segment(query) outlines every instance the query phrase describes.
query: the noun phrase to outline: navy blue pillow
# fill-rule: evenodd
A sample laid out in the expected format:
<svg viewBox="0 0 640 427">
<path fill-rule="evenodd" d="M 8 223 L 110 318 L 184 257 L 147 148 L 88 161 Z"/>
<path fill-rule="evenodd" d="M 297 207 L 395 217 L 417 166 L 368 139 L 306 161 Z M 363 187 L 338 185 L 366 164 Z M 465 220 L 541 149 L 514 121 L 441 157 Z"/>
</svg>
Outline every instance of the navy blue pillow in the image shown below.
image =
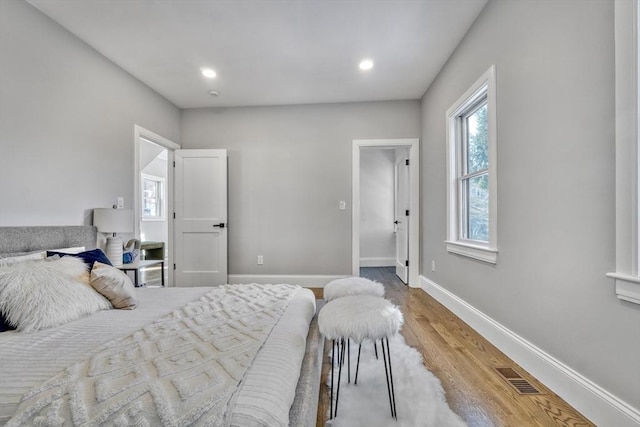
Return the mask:
<svg viewBox="0 0 640 427">
<path fill-rule="evenodd" d="M 0 332 L 3 332 L 17 329 L 12 325 L 11 325 L 5 317 L 4 313 L 0 312 Z"/>
<path fill-rule="evenodd" d="M 75 254 L 68 254 L 60 252 L 51 251 L 47 251 L 47 257 L 58 255 L 61 257 L 67 256 L 71 256 L 81 258 L 87 265 L 89 270 L 92 269 L 95 262 L 100 262 L 112 266 L 112 264 L 106 255 L 101 249 L 97 248 L 92 250 L 79 253 Z"/>
</svg>

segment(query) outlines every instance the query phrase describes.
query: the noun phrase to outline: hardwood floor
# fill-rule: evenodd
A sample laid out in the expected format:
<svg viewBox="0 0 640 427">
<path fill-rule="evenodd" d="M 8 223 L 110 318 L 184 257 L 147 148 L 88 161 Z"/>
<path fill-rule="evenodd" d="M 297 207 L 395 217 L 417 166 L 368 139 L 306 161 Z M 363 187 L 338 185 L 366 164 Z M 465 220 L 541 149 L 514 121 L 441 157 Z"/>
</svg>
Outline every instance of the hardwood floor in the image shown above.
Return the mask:
<svg viewBox="0 0 640 427">
<path fill-rule="evenodd" d="M 466 421 L 470 427 L 481 426 L 511 426 L 515 427 L 542 426 L 595 426 L 588 420 L 482 337 L 451 312 L 422 290 L 407 287 L 394 275 L 394 268 L 361 268 L 361 276 L 384 283 L 387 297 L 401 309 L 405 317 L 402 333 L 407 343 L 422 353 L 425 364 L 441 381 L 450 407 Z M 536 395 L 520 395 L 494 368 L 511 367 L 541 393 Z M 325 357 L 323 365 L 323 383 L 320 394 L 317 427 L 324 427 L 326 414 L 330 402 L 326 380 L 330 367 L 326 356 L 329 347 L 325 342 Z M 315 289 L 316 295 L 322 298 L 322 289 Z"/>
</svg>

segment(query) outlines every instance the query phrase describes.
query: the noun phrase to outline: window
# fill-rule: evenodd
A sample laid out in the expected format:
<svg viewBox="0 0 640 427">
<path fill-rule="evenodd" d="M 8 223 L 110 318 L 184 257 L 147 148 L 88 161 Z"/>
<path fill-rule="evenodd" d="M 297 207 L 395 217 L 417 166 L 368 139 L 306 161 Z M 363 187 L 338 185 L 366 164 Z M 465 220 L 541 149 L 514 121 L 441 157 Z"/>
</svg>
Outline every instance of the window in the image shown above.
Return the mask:
<svg viewBox="0 0 640 427">
<path fill-rule="evenodd" d="M 470 112 L 464 114 L 459 118 L 462 129 L 460 141 L 461 142 L 460 153 L 462 165 L 458 180 L 458 187 L 462 196 L 460 213 L 461 217 L 461 235 L 463 239 L 488 243 L 489 237 L 488 154 L 487 104 L 486 95 L 480 99 L 479 105 L 473 107 Z"/>
<path fill-rule="evenodd" d="M 164 200 L 165 182 L 164 178 L 143 174 L 142 175 L 142 215 L 143 219 L 160 219 L 164 218 Z"/>
<path fill-rule="evenodd" d="M 447 111 L 448 187 L 447 195 L 448 219 L 447 251 L 492 263 L 497 263 L 496 167 L 495 84 L 495 70 L 493 66 Z"/>
</svg>

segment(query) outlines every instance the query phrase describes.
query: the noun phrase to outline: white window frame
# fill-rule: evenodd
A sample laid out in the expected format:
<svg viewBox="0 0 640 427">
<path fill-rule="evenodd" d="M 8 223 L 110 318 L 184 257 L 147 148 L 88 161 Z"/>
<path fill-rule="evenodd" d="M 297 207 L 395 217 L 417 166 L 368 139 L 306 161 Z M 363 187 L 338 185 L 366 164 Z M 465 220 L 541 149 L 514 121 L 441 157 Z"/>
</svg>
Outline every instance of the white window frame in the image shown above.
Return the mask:
<svg viewBox="0 0 640 427">
<path fill-rule="evenodd" d="M 141 185 L 141 221 L 162 221 L 166 220 L 166 213 L 167 207 L 166 203 L 167 193 L 166 180 L 162 177 L 141 173 L 142 180 Z M 160 200 L 160 216 L 144 216 L 144 181 L 146 180 L 160 182 L 162 186 L 162 192 Z"/>
<path fill-rule="evenodd" d="M 619 0 L 614 3 L 615 15 L 615 63 L 616 175 L 616 271 L 606 275 L 615 280 L 615 290 L 619 299 L 640 305 L 640 221 L 639 217 L 640 205 L 640 134 L 639 130 L 640 116 L 640 32 L 637 28 L 640 24 L 640 8 L 638 0 Z"/>
<path fill-rule="evenodd" d="M 496 105 L 496 78 L 495 65 L 493 65 L 446 111 L 447 149 L 447 232 L 446 248 L 448 252 L 469 257 L 490 263 L 496 264 L 498 256 L 497 235 L 497 146 Z M 460 180 L 462 165 L 461 117 L 476 106 L 481 99 L 486 97 L 487 106 L 488 144 L 488 156 L 489 160 L 488 173 L 489 207 L 489 237 L 487 242 L 464 239 L 461 229 L 461 223 L 463 204 Z"/>
</svg>

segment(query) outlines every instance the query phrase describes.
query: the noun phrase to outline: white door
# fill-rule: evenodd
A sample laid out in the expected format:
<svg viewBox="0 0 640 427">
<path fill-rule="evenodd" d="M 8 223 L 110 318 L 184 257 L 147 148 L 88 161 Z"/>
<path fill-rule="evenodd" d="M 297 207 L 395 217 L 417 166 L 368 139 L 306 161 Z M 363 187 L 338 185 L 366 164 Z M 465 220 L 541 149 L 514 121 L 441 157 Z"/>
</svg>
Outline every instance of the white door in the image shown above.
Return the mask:
<svg viewBox="0 0 640 427">
<path fill-rule="evenodd" d="M 175 215 L 174 228 L 175 232 L 174 253 L 175 270 L 174 274 L 175 286 L 206 286 L 227 284 L 227 150 L 200 149 L 191 150 L 175 150 L 175 170 L 174 205 Z"/>
<path fill-rule="evenodd" d="M 402 159 L 395 163 L 395 214 L 396 258 L 396 275 L 406 284 L 408 281 L 408 271 L 409 249 L 408 245 L 409 221 L 408 215 L 410 214 L 409 209 L 409 165 L 408 159 Z"/>
</svg>

